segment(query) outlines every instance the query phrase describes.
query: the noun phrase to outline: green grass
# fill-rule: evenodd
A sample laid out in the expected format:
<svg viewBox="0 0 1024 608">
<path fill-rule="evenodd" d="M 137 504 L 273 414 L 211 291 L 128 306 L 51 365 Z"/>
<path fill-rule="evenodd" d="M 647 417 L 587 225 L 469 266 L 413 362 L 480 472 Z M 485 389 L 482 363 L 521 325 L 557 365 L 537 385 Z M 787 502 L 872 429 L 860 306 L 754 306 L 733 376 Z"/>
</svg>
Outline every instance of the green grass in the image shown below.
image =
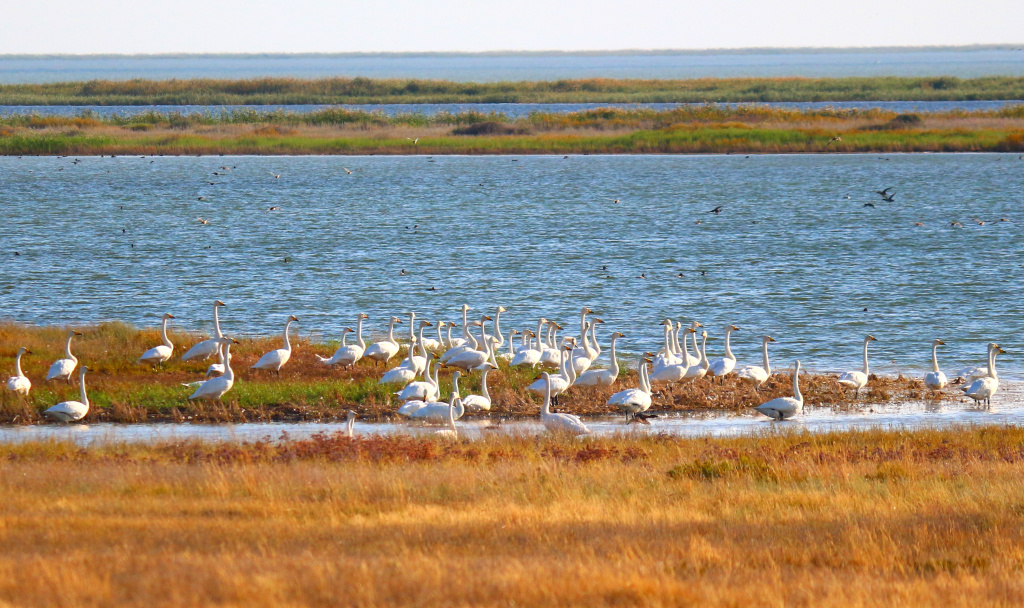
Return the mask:
<svg viewBox="0 0 1024 608">
<path fill-rule="evenodd" d="M 171 105 L 430 103 L 574 103 L 735 102 L 905 100 L 981 100 L 1024 99 L 1024 78 L 995 76 L 969 79 L 941 76 L 933 77 L 787 78 L 753 78 L 666 80 L 639 80 L 593 79 L 523 82 L 471 83 L 432 80 L 345 78 L 308 79 L 272 78 L 241 80 L 154 80 L 101 81 L 0 85 L 0 105 Z"/>
</svg>

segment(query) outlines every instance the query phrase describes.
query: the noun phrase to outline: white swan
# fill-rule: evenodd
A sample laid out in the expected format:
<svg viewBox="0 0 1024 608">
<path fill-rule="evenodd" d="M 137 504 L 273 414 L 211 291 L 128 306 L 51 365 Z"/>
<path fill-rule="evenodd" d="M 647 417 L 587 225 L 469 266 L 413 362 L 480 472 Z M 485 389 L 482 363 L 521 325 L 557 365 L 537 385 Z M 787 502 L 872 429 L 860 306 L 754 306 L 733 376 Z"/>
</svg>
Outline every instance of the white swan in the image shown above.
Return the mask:
<svg viewBox="0 0 1024 608">
<path fill-rule="evenodd" d="M 706 355 L 706 351 L 707 331 L 701 331 L 702 341 L 698 351 L 695 332 L 692 335 L 694 350 L 700 354 L 699 363 L 688 368 L 687 372 L 684 376 L 683 380 L 692 381 L 705 377 L 710 365 Z"/>
<path fill-rule="evenodd" d="M 593 323 L 588 321 L 583 332 L 583 345 L 579 347 L 574 348 L 570 355 L 570 362 L 577 376 L 587 371 L 593 363 L 598 353 L 590 344 L 588 335 Z"/>
<path fill-rule="evenodd" d="M 625 336 L 619 332 L 614 332 L 611 337 L 611 344 L 610 355 L 611 363 L 609 369 L 599 370 L 589 370 L 580 375 L 575 382 L 575 386 L 606 388 L 612 386 L 616 380 L 619 374 L 619 367 L 616 356 L 616 343 L 618 339 Z"/>
<path fill-rule="evenodd" d="M 475 412 L 490 410 L 492 401 L 488 390 L 487 377 L 491 367 L 487 366 L 482 372 L 481 381 L 481 395 L 473 394 L 468 395 L 462 400 L 463 404 L 468 411 Z"/>
<path fill-rule="evenodd" d="M 188 400 L 220 400 L 224 394 L 231 390 L 235 379 L 235 375 L 230 363 L 230 345 L 238 342 L 224 335 L 220 340 L 222 350 L 224 355 L 225 365 L 225 371 L 223 375 L 204 381 L 188 398 Z"/>
<path fill-rule="evenodd" d="M 413 344 L 410 344 L 407 356 L 400 365 L 386 372 L 378 382 L 378 384 L 398 384 L 404 386 L 415 379 L 416 373 L 413 360 L 414 354 Z"/>
<path fill-rule="evenodd" d="M 452 377 L 453 386 L 451 396 L 449 403 L 439 402 L 428 402 L 410 414 L 410 418 L 435 423 L 444 423 L 449 414 L 449 409 L 454 410 L 451 413 L 455 419 L 461 418 L 465 411 L 465 408 L 459 395 L 458 382 L 461 372 L 455 371 Z"/>
<path fill-rule="evenodd" d="M 745 366 L 737 371 L 738 378 L 743 381 L 754 384 L 755 388 L 759 389 L 771 376 L 771 370 L 768 352 L 768 343 L 776 341 L 771 336 L 765 335 L 762 339 L 762 344 L 763 366 Z"/>
<path fill-rule="evenodd" d="M 867 384 L 869 379 L 868 346 L 869 342 L 877 340 L 873 336 L 869 335 L 864 339 L 863 354 L 863 371 L 851 371 L 845 372 L 838 377 L 837 382 L 842 386 L 846 388 L 851 388 L 855 390 L 855 397 L 859 395 L 859 390 Z"/>
<path fill-rule="evenodd" d="M 647 360 L 642 360 L 638 369 L 639 375 L 639 387 L 627 389 L 614 394 L 607 400 L 607 405 L 614 405 L 627 414 L 627 420 L 633 418 L 649 409 L 652 403 L 652 390 L 647 370 Z"/>
<path fill-rule="evenodd" d="M 702 360 L 697 350 L 696 333 L 696 329 L 703 327 L 701 323 L 693 321 L 688 328 L 692 331 L 688 332 L 693 336 L 694 354 L 690 354 L 684 334 L 684 338 L 682 342 L 682 351 L 680 356 L 687 365 L 688 368 L 696 366 L 700 364 Z"/>
<path fill-rule="evenodd" d="M 430 322 L 424 320 L 420 322 L 420 326 L 418 334 L 418 338 L 414 344 L 419 353 L 418 355 L 414 354 L 409 360 L 412 364 L 414 373 L 418 374 L 423 373 L 426 367 L 428 355 L 424 342 L 423 334 L 425 327 L 432 326 Z M 413 344 L 409 346 L 412 348 Z"/>
<path fill-rule="evenodd" d="M 484 350 L 477 350 L 473 349 L 464 351 L 450 358 L 445 364 L 446 366 L 459 368 L 467 372 L 487 362 L 490 358 L 493 345 L 489 338 L 484 325 L 484 320 L 490 320 L 490 316 L 484 316 L 480 322 L 475 324 L 480 326 L 482 338 L 477 344 L 484 344 Z"/>
<path fill-rule="evenodd" d="M 561 351 L 558 347 L 557 342 L 557 332 L 563 328 L 554 321 L 549 321 L 547 335 L 545 341 L 540 347 L 541 355 L 539 363 L 541 366 L 557 368 L 561 365 Z"/>
<path fill-rule="evenodd" d="M 677 363 L 665 365 L 651 373 L 648 380 L 654 382 L 661 382 L 672 383 L 677 382 L 683 379 L 688 371 L 689 367 L 686 362 L 685 357 L 680 356 Z M 694 330 L 687 328 L 686 333 L 694 332 Z M 684 342 L 687 336 L 684 333 Z"/>
<path fill-rule="evenodd" d="M 739 328 L 733 325 L 727 325 L 725 329 L 725 357 L 717 358 L 709 362 L 708 373 L 714 376 L 723 377 L 732 372 L 736 363 L 736 358 L 730 348 L 730 336 L 733 331 L 739 331 Z"/>
<path fill-rule="evenodd" d="M 516 354 L 513 342 L 515 336 L 520 334 L 519 330 L 512 329 L 509 334 L 509 337 L 507 342 L 508 346 L 508 352 L 498 354 L 497 357 L 506 363 L 510 363 L 514 359 Z"/>
<path fill-rule="evenodd" d="M 439 430 L 434 433 L 435 438 L 443 440 L 458 440 L 458 430 L 455 421 L 455 412 L 456 408 L 454 404 L 449 404 L 447 412 L 447 416 L 448 428 Z"/>
<path fill-rule="evenodd" d="M 72 374 L 78 363 L 78 359 L 73 355 L 70 349 L 71 341 L 74 336 L 81 336 L 81 333 L 70 329 L 67 334 L 65 348 L 65 358 L 55 361 L 49 368 L 46 380 L 65 379 L 70 384 Z"/>
<path fill-rule="evenodd" d="M 439 361 L 446 363 L 455 357 L 465 352 L 476 350 L 480 350 L 481 346 L 469 330 L 469 326 L 475 326 L 479 322 L 467 322 L 463 327 L 463 332 L 464 338 L 453 340 L 454 345 L 442 354 Z M 491 318 L 485 315 L 483 315 L 479 323 Z"/>
<path fill-rule="evenodd" d="M 548 321 L 542 317 L 538 323 L 538 327 L 537 331 L 531 335 L 536 338 L 538 342 L 537 347 L 533 349 L 532 340 L 530 342 L 530 347 L 525 349 L 518 350 L 515 356 L 510 363 L 511 366 L 516 366 L 527 365 L 534 368 L 539 364 L 543 348 L 540 343 L 540 336 L 542 335 L 543 325 Z"/>
<path fill-rule="evenodd" d="M 394 337 L 394 326 L 403 322 L 397 317 L 392 316 L 389 321 L 387 337 L 383 340 L 370 345 L 363 354 L 364 357 L 386 365 L 388 361 L 398 353 L 400 348 L 398 343 Z"/>
<path fill-rule="evenodd" d="M 590 431 L 578 416 L 562 413 L 551 413 L 550 409 L 552 397 L 551 376 L 546 372 L 542 372 L 540 381 L 544 383 L 546 387 L 544 391 L 544 400 L 541 407 L 541 423 L 548 432 L 565 433 L 575 435 L 589 435 Z"/>
<path fill-rule="evenodd" d="M 937 360 L 937 347 L 945 344 L 941 339 L 935 339 L 932 345 L 932 371 L 926 374 L 924 378 L 924 383 L 927 388 L 934 392 L 940 391 L 947 385 L 948 381 L 946 376 L 940 369 Z"/>
<path fill-rule="evenodd" d="M 86 392 L 86 388 L 84 377 L 89 368 L 82 366 L 79 373 L 80 385 L 80 395 L 81 401 L 68 401 L 59 403 L 51 407 L 44 411 L 44 415 L 61 422 L 70 422 L 79 420 L 85 417 L 88 413 L 90 407 Z"/>
<path fill-rule="evenodd" d="M 183 354 L 181 358 L 184 362 L 193 359 L 207 359 L 212 356 L 219 354 L 221 350 L 219 340 L 223 335 L 219 322 L 218 308 L 227 305 L 221 301 L 216 299 L 213 306 L 214 330 L 214 337 L 200 342 L 195 345 Z"/>
<path fill-rule="evenodd" d="M 428 359 L 424 372 L 424 380 L 411 382 L 407 386 L 397 393 L 397 397 L 400 401 L 404 402 L 412 400 L 429 401 L 436 400 L 439 394 L 439 388 L 435 378 L 431 376 L 431 361 Z"/>
<path fill-rule="evenodd" d="M 357 415 L 353 410 L 348 410 L 346 417 L 346 428 L 345 432 L 346 436 L 350 439 L 354 439 L 354 425 Z"/>
<path fill-rule="evenodd" d="M 790 418 L 801 413 L 804 401 L 799 388 L 799 382 L 798 378 L 801 367 L 801 363 L 798 359 L 794 365 L 794 369 L 792 379 L 794 397 L 782 397 L 773 399 L 757 407 L 757 411 L 767 416 L 776 420 L 781 420 Z"/>
<path fill-rule="evenodd" d="M 665 345 L 654 358 L 652 365 L 652 369 L 656 372 L 665 366 L 680 363 L 679 358 L 675 355 L 673 343 L 671 337 L 673 325 L 671 319 L 666 319 L 660 324 L 664 327 L 663 334 Z"/>
<path fill-rule="evenodd" d="M 23 354 L 31 354 L 31 351 L 21 346 L 17 352 L 15 363 L 15 375 L 8 379 L 6 385 L 7 389 L 23 396 L 28 396 L 31 388 L 31 380 L 22 372 L 21 361 Z"/>
<path fill-rule="evenodd" d="M 360 313 L 357 317 L 356 340 L 356 344 L 350 345 L 342 345 L 337 349 L 330 359 L 324 361 L 325 364 L 330 365 L 340 364 L 343 368 L 350 368 L 361 359 L 366 348 L 366 344 L 362 336 L 362 330 L 363 320 L 369 317 L 364 313 Z"/>
<path fill-rule="evenodd" d="M 495 350 L 500 349 L 505 343 L 505 338 L 500 329 L 500 322 L 501 314 L 507 311 L 504 307 L 499 305 L 496 310 L 496 314 L 494 318 L 495 325 L 494 330 L 494 335 L 490 338 L 493 344 Z"/>
<path fill-rule="evenodd" d="M 955 374 L 956 377 L 963 379 L 964 383 L 968 384 L 974 380 L 981 378 L 986 377 L 988 373 L 988 367 L 987 363 L 988 357 L 992 350 L 997 345 L 994 343 L 989 343 L 986 348 L 986 363 L 984 364 L 969 366 L 958 370 Z"/>
<path fill-rule="evenodd" d="M 455 326 L 453 322 L 449 324 L 448 339 L 448 349 L 450 350 L 461 346 L 468 345 L 471 341 L 469 337 L 468 320 L 468 311 L 472 309 L 467 304 L 463 304 L 461 309 L 462 315 L 462 330 L 463 338 L 450 338 L 450 328 Z M 446 351 L 441 358 L 442 362 L 445 362 L 447 353 Z"/>
<path fill-rule="evenodd" d="M 170 359 L 173 353 L 173 345 L 170 341 L 167 335 L 167 325 L 169 320 L 175 318 L 172 314 L 167 313 L 163 315 L 161 329 L 160 333 L 163 344 L 157 346 L 148 350 L 138 359 L 137 363 L 161 364 Z"/>
<path fill-rule="evenodd" d="M 557 397 L 568 390 L 571 384 L 567 369 L 568 365 L 567 361 L 569 349 L 561 349 L 561 359 L 559 367 L 559 375 L 551 377 L 549 374 L 546 380 L 543 376 L 526 387 L 527 390 L 535 393 L 541 395 L 549 393 L 557 405 Z"/>
<path fill-rule="evenodd" d="M 991 406 L 991 397 L 995 395 L 999 389 L 998 378 L 995 367 L 995 359 L 997 354 L 1005 354 L 1005 351 L 997 345 L 993 345 L 990 351 L 988 362 L 988 374 L 986 377 L 976 380 L 969 385 L 961 389 L 966 395 L 978 402 L 984 401 L 986 405 Z"/>
<path fill-rule="evenodd" d="M 211 364 L 208 368 L 205 374 L 207 378 L 215 376 L 219 376 L 224 374 L 226 367 L 226 362 L 223 349 L 219 349 L 218 359 L 218 363 Z M 197 386 L 202 383 L 200 382 L 195 384 Z"/>
<path fill-rule="evenodd" d="M 289 332 L 291 324 L 298 321 L 296 316 L 290 315 L 286 323 L 283 333 L 283 348 L 270 351 L 262 356 L 250 369 L 262 369 L 275 371 L 279 376 L 281 368 L 289 361 L 292 351 L 292 346 L 290 341 Z M 225 358 L 229 356 L 225 350 Z"/>
</svg>

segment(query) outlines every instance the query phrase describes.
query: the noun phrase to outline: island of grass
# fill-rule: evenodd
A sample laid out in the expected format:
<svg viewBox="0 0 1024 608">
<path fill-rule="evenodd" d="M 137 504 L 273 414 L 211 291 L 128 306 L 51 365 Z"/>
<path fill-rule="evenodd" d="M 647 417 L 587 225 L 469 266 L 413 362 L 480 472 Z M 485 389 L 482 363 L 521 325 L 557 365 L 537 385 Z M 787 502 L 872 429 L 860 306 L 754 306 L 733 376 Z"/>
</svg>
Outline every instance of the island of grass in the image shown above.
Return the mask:
<svg viewBox="0 0 1024 608">
<path fill-rule="evenodd" d="M 929 152 L 1024 152 L 1024 105 L 970 112 L 898 113 L 879 109 L 857 110 L 832 109 L 795 110 L 754 106 L 690 105 L 669 110 L 606 108 L 569 113 L 537 113 L 518 118 L 473 112 L 429 115 L 418 113 L 390 116 L 379 113 L 332 108 L 308 113 L 237 111 L 215 115 L 146 113 L 133 116 L 100 117 L 87 113 L 72 117 L 29 115 L 0 117 L 0 155 L 357 155 L 532 154 L 859 153 Z"/>
</svg>

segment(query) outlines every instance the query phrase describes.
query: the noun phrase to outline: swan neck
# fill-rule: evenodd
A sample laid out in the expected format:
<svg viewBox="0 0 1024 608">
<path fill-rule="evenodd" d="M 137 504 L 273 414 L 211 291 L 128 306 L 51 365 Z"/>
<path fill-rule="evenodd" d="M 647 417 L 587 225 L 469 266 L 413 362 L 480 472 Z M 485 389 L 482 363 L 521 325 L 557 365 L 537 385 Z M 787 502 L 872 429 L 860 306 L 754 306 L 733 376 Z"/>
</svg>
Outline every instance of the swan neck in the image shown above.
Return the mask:
<svg viewBox="0 0 1024 608">
<path fill-rule="evenodd" d="M 500 311 L 495 314 L 495 336 L 499 341 L 499 346 L 504 344 L 504 337 L 502 333 L 500 327 L 500 323 L 501 313 Z"/>
<path fill-rule="evenodd" d="M 24 376 L 21 365 L 21 361 L 23 353 L 20 349 L 17 354 L 15 363 L 16 365 L 16 376 L 20 377 Z"/>
<path fill-rule="evenodd" d="M 794 398 L 798 401 L 802 403 L 803 399 L 802 394 L 799 387 L 799 376 L 800 366 L 801 365 L 797 364 L 794 369 L 792 381 L 793 385 Z"/>
<path fill-rule="evenodd" d="M 463 338 L 469 341 L 469 337 L 471 333 L 468 326 L 468 309 L 463 306 L 462 313 L 462 330 Z"/>
<path fill-rule="evenodd" d="M 349 417 L 346 428 L 347 432 L 347 436 L 351 439 L 354 435 L 354 418 Z"/>
<path fill-rule="evenodd" d="M 427 354 L 425 348 L 423 334 L 425 327 L 424 325 L 420 325 L 417 345 L 420 353 L 420 356 L 426 358 Z"/>
<path fill-rule="evenodd" d="M 74 335 L 73 333 L 69 333 L 66 340 L 65 349 L 65 354 L 66 358 L 77 362 L 77 358 L 72 355 L 70 348 L 71 342 Z"/>
<path fill-rule="evenodd" d="M 87 407 L 89 406 L 86 389 L 85 378 L 85 373 L 81 371 L 80 376 L 80 398 L 82 403 Z"/>
<path fill-rule="evenodd" d="M 869 340 L 865 340 L 863 350 L 863 372 L 865 376 L 869 375 L 868 349 Z"/>
<path fill-rule="evenodd" d="M 365 350 L 366 344 L 363 338 L 363 334 L 362 330 L 363 326 L 363 318 L 361 315 L 357 322 L 357 342 L 362 349 Z"/>
<path fill-rule="evenodd" d="M 285 328 L 283 333 L 284 347 L 285 350 L 289 351 L 291 350 L 291 346 L 289 334 L 290 325 L 294 322 L 290 320 L 286 323 Z"/>
<path fill-rule="evenodd" d="M 770 375 L 771 371 L 769 358 L 768 351 L 768 340 L 763 340 L 763 366 L 766 372 Z"/>
<path fill-rule="evenodd" d="M 710 365 L 706 355 L 706 336 L 702 336 L 702 339 L 700 348 L 701 362 L 701 366 L 706 369 Z"/>
<path fill-rule="evenodd" d="M 230 381 L 234 380 L 235 375 L 231 366 L 230 359 L 230 344 L 225 344 L 223 347 L 224 372 L 223 376 Z"/>
<path fill-rule="evenodd" d="M 932 353 L 932 372 L 939 372 L 939 367 L 937 361 L 937 344 L 933 344 Z"/>
<path fill-rule="evenodd" d="M 218 339 L 223 337 L 223 336 L 219 321 L 219 306 L 214 304 L 213 310 L 214 324 L 215 334 Z"/>
<path fill-rule="evenodd" d="M 731 334 L 732 330 L 730 329 L 726 331 L 725 340 L 725 357 L 731 359 L 735 359 L 730 347 L 731 341 Z"/>
<path fill-rule="evenodd" d="M 173 348 L 173 345 L 170 341 L 167 335 L 167 330 L 168 318 L 164 317 L 161 327 L 161 337 L 164 345 L 170 348 Z"/>
<path fill-rule="evenodd" d="M 484 397 L 490 402 L 490 398 L 487 380 L 488 376 L 489 369 L 485 369 L 482 374 L 481 381 L 481 390 Z"/>
<path fill-rule="evenodd" d="M 992 378 L 997 378 L 997 375 L 995 367 L 995 361 L 997 352 L 995 349 L 991 349 L 988 362 L 988 376 Z"/>
<path fill-rule="evenodd" d="M 611 340 L 610 355 L 611 360 L 610 364 L 610 368 L 614 377 L 617 377 L 619 373 L 619 367 L 616 356 L 616 343 L 618 339 L 618 336 L 613 336 Z"/>
<path fill-rule="evenodd" d="M 541 411 L 542 417 L 550 416 L 551 392 L 551 386 L 550 377 L 545 377 L 545 395 Z"/>
<path fill-rule="evenodd" d="M 393 332 L 394 332 L 394 327 L 395 323 L 393 317 L 389 322 L 388 331 L 386 341 L 393 343 L 395 343 Z"/>
</svg>

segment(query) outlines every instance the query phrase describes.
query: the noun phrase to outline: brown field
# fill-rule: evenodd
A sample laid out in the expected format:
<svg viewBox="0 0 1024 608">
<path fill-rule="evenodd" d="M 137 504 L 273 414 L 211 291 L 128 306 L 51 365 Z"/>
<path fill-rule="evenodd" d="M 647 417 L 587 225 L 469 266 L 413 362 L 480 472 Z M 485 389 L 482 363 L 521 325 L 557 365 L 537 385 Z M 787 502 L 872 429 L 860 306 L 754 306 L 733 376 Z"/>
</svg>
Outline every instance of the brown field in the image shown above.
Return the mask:
<svg viewBox="0 0 1024 608">
<path fill-rule="evenodd" d="M 308 333 L 293 341 L 293 356 L 280 375 L 248 369 L 263 353 L 281 346 L 281 337 L 245 339 L 232 350 L 236 384 L 220 403 L 187 402 L 192 390 L 180 384 L 200 379 L 210 361 L 183 362 L 175 358 L 159 369 L 134 363 L 138 355 L 161 341 L 156 328 L 137 329 L 118 322 L 77 328 L 85 335 L 76 337 L 71 350 L 91 370 L 85 379 L 92 407 L 85 421 L 99 422 L 208 421 L 327 421 L 341 419 L 350 408 L 367 421 L 390 419 L 398 405 L 392 393 L 398 389 L 376 384 L 385 369 L 363 360 L 350 370 L 326 367 L 315 356 L 330 356 L 337 345 L 312 340 Z M 44 381 L 49 364 L 62 356 L 66 328 L 27 326 L 0 322 L 0 374 L 4 379 L 13 372 L 13 360 L 19 345 L 33 352 L 23 358 L 23 368 L 34 384 L 29 399 L 0 391 L 0 423 L 42 423 L 41 412 L 61 400 L 78 399 L 77 376 L 72 384 Z M 652 411 L 744 410 L 779 396 L 791 395 L 791 381 L 785 370 L 774 375 L 759 392 L 731 376 L 723 383 L 709 378 L 670 386 L 656 385 Z M 840 388 L 832 375 L 802 374 L 800 383 L 808 405 L 838 408 L 865 407 L 898 399 L 923 399 L 928 397 L 920 379 L 903 377 L 875 377 L 857 400 Z M 537 370 L 504 368 L 489 375 L 493 417 L 538 416 L 541 399 L 524 388 L 537 377 Z M 583 415 L 617 414 L 617 410 L 604 404 L 612 393 L 638 384 L 636 371 L 624 371 L 627 363 L 635 368 L 638 361 L 621 360 L 620 380 L 609 389 L 574 389 L 559 399 L 558 410 Z M 170 331 L 177 357 L 203 336 Z M 463 396 L 479 391 L 479 372 L 460 383 Z M 441 372 L 443 396 L 450 390 L 450 371 Z M 960 392 L 953 389 L 943 398 L 952 399 Z M 388 365 L 397 366 L 402 353 Z"/>
<path fill-rule="evenodd" d="M 913 432 L 877 431 L 810 435 L 798 433 L 727 439 L 624 436 L 584 441 L 555 437 L 495 437 L 475 442 L 442 443 L 429 438 L 321 438 L 277 444 L 179 444 L 82 448 L 59 443 L 0 446 L 0 606 L 814 606 L 1016 606 L 1024 602 L 1024 430 L 1015 427 Z"/>
</svg>

